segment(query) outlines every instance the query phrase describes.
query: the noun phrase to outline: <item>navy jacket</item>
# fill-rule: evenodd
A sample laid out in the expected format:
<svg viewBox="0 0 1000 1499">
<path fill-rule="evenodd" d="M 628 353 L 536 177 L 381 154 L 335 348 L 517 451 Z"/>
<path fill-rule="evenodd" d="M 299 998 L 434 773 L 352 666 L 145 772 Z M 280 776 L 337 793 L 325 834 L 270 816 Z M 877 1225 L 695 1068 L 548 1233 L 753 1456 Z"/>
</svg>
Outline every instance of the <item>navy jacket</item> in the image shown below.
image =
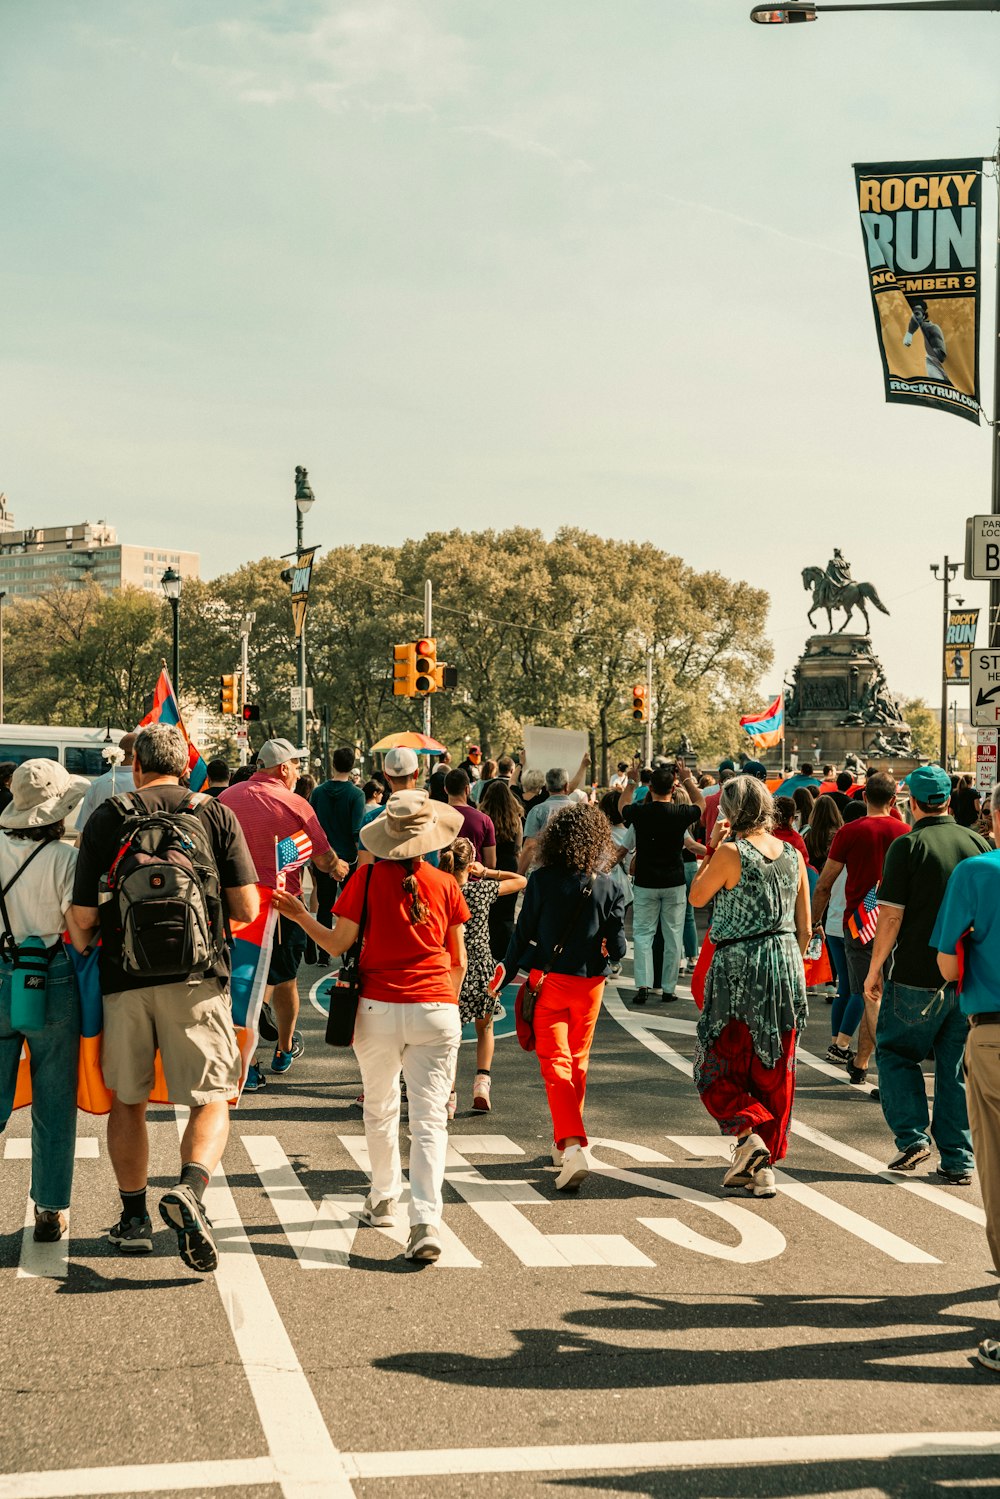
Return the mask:
<svg viewBox="0 0 1000 1499">
<path fill-rule="evenodd" d="M 607 873 L 590 877 L 594 889 L 589 901 L 581 909 L 581 895 L 589 877 L 554 867 L 541 867 L 529 877 L 517 923 L 504 960 L 505 975 L 512 980 L 519 969 L 537 968 L 566 975 L 594 977 L 606 975 L 610 964 L 619 962 L 626 952 L 624 928 L 624 896 Z M 574 910 L 578 915 L 560 958 L 552 959 L 553 948 L 564 938 Z M 602 950 L 602 942 L 607 946 L 607 957 Z"/>
</svg>

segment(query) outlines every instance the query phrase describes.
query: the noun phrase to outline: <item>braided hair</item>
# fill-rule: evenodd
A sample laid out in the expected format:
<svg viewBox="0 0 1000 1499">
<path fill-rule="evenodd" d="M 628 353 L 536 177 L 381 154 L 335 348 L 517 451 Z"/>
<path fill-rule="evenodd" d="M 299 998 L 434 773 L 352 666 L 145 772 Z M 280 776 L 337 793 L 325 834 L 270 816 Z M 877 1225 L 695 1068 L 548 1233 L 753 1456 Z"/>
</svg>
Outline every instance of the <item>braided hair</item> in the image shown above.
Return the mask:
<svg viewBox="0 0 1000 1499">
<path fill-rule="evenodd" d="M 410 909 L 409 914 L 412 925 L 424 923 L 428 919 L 429 909 L 426 904 L 420 898 L 416 875 L 416 871 L 420 861 L 419 857 L 411 860 L 405 861 L 404 866 L 406 873 L 402 882 L 402 891 L 410 897 Z"/>
</svg>

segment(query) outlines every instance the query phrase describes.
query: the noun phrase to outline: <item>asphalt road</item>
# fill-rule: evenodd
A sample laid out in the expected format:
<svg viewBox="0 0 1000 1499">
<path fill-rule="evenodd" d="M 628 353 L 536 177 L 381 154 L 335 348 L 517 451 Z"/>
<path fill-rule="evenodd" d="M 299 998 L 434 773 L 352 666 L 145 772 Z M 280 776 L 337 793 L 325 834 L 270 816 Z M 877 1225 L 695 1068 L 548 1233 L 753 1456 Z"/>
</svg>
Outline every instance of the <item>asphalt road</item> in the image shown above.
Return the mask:
<svg viewBox="0 0 1000 1499">
<path fill-rule="evenodd" d="M 196 1277 L 177 1260 L 171 1233 L 157 1232 L 155 1256 L 137 1261 L 116 1257 L 103 1236 L 119 1210 L 101 1120 L 82 1115 L 70 1239 L 63 1252 L 39 1257 L 22 1238 L 29 1178 L 24 1110 L 7 1126 L 0 1183 L 0 1329 L 3 1334 L 0 1499 L 119 1494 L 283 1496 L 296 1499 L 464 1499 L 468 1496 L 961 1495 L 1000 1489 L 1000 1384 L 971 1358 L 978 1340 L 1000 1322 L 977 1188 L 943 1188 L 930 1174 L 904 1184 L 878 1174 L 893 1150 L 878 1104 L 820 1060 L 828 1039 L 826 1005 L 817 1003 L 800 1064 L 793 1144 L 776 1200 L 731 1199 L 722 1193 L 720 1141 L 686 1074 L 696 1011 L 690 999 L 633 1012 L 627 968 L 618 988 L 609 986 L 592 1059 L 588 1120 L 599 1165 L 576 1199 L 555 1194 L 544 1098 L 535 1063 L 509 1035 L 498 1042 L 492 1114 L 471 1113 L 474 1046 L 463 1046 L 446 1197 L 447 1254 L 437 1267 L 412 1267 L 388 1232 L 358 1227 L 364 1138 L 354 1058 L 327 1050 L 316 1006 L 303 1007 L 307 1051 L 289 1074 L 243 1102 L 209 1203 L 224 1253 L 216 1276 Z M 177 1120 L 171 1108 L 152 1115 L 153 1191 L 177 1178 Z M 305 970 L 304 993 L 323 972 Z"/>
</svg>

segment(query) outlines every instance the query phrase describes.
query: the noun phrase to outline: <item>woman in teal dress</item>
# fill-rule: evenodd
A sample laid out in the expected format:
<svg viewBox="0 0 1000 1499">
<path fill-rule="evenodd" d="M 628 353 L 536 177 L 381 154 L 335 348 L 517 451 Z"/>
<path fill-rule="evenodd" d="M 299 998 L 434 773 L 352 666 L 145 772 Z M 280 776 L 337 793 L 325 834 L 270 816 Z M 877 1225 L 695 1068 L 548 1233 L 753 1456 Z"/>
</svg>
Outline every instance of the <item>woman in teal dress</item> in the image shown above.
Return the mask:
<svg viewBox="0 0 1000 1499">
<path fill-rule="evenodd" d="M 745 1189 L 758 1197 L 775 1196 L 773 1163 L 785 1157 L 794 1090 L 796 1038 L 806 1023 L 807 1010 L 803 956 L 811 935 L 808 880 L 804 861 L 795 848 L 772 835 L 773 801 L 764 784 L 743 774 L 729 781 L 722 790 L 713 856 L 704 862 L 691 886 L 690 901 L 696 907 L 715 899 L 710 933 L 715 949 L 706 980 L 704 1007 L 697 1029 L 693 1076 L 703 1103 L 724 1134 L 734 1135 L 733 1161 L 722 1183 L 728 1189 Z"/>
</svg>

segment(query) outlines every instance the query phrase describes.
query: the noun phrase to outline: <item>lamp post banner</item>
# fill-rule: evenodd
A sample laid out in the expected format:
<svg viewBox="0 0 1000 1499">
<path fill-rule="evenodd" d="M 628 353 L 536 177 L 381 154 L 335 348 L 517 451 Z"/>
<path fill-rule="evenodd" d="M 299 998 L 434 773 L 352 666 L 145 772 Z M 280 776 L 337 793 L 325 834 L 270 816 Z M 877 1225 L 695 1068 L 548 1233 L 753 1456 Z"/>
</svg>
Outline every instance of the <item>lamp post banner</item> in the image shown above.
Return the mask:
<svg viewBox="0 0 1000 1499">
<path fill-rule="evenodd" d="M 300 638 L 305 620 L 314 558 L 318 547 L 301 551 L 296 560 L 291 587 L 291 600 L 295 639 Z"/>
<path fill-rule="evenodd" d="M 948 685 L 969 685 L 971 680 L 969 661 L 971 652 L 974 647 L 979 613 L 979 609 L 954 609 L 949 611 L 945 647 L 945 663 Z"/>
<path fill-rule="evenodd" d="M 951 158 L 928 162 L 856 164 L 854 169 L 872 300 L 884 374 L 886 400 L 942 409 L 979 424 L 981 407 L 979 379 L 981 158 Z"/>
</svg>

